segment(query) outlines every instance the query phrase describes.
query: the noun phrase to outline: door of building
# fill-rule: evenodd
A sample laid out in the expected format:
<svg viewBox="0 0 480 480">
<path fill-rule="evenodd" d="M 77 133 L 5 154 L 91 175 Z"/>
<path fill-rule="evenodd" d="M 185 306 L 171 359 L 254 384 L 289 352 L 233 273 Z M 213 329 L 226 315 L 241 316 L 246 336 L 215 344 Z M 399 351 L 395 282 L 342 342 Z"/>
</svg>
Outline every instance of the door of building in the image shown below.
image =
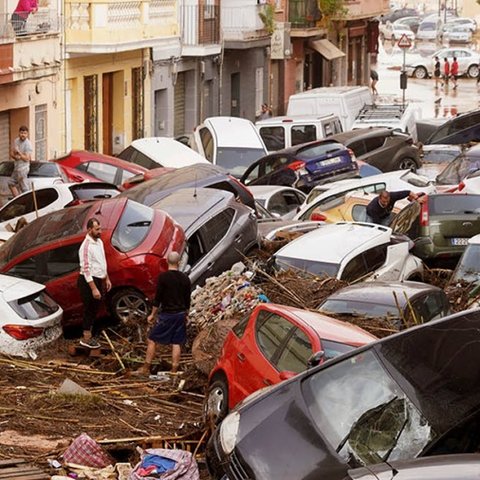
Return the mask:
<svg viewBox="0 0 480 480">
<path fill-rule="evenodd" d="M 103 107 L 102 120 L 103 148 L 102 152 L 108 155 L 112 155 L 113 135 L 113 72 L 103 73 L 102 84 L 102 103 Z"/>
<path fill-rule="evenodd" d="M 0 112 L 0 161 L 6 161 L 10 159 L 10 153 L 9 155 L 10 147 L 10 129 L 9 112 Z"/>
<path fill-rule="evenodd" d="M 240 73 L 232 73 L 231 76 L 231 110 L 230 115 L 234 117 L 240 117 Z"/>
<path fill-rule="evenodd" d="M 185 133 L 185 95 L 186 91 L 185 84 L 185 73 L 180 71 L 177 75 L 177 80 L 175 85 L 174 94 L 174 136 L 180 135 Z"/>
</svg>

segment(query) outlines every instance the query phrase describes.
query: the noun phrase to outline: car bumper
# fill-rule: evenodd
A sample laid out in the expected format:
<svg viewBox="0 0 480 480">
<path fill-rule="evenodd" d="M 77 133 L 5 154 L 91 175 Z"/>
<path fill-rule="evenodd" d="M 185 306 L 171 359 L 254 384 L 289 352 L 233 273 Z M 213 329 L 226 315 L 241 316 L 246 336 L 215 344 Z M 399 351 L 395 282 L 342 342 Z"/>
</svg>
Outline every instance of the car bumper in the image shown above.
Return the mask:
<svg viewBox="0 0 480 480">
<path fill-rule="evenodd" d="M 416 245 L 414 248 L 412 253 L 417 256 L 424 260 L 438 259 L 443 258 L 457 258 L 461 256 L 466 247 L 467 246 L 439 246 L 434 243 L 429 237 L 424 237 L 416 240 Z"/>
<path fill-rule="evenodd" d="M 331 183 L 339 180 L 350 179 L 358 177 L 358 168 L 354 168 L 343 171 L 334 174 L 320 175 L 310 174 L 304 175 L 300 175 L 298 179 L 295 183 L 294 187 L 300 189 L 300 190 L 309 192 L 313 188 L 318 185 L 327 183 Z"/>
</svg>

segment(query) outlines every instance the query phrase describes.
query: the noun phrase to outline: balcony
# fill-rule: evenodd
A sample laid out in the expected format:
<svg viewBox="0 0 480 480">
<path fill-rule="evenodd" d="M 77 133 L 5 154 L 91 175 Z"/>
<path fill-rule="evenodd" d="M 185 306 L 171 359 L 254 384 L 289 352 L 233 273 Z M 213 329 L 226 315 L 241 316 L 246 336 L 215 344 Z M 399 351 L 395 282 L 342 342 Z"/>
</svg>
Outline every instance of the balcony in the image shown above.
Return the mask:
<svg viewBox="0 0 480 480">
<path fill-rule="evenodd" d="M 220 6 L 213 4 L 205 4 L 199 5 L 196 0 L 187 0 L 180 6 L 180 21 L 182 44 L 182 55 L 187 56 L 202 56 L 219 54 L 221 50 L 220 39 Z"/>
<path fill-rule="evenodd" d="M 60 25 L 58 13 L 47 8 L 40 8 L 37 13 L 30 15 L 24 25 L 16 24 L 17 35 L 11 23 L 11 14 L 1 14 L 0 19 L 0 84 L 14 83 L 24 80 L 34 79 L 57 74 L 61 66 L 60 43 Z"/>
<path fill-rule="evenodd" d="M 344 5 L 348 12 L 345 17 L 349 20 L 361 19 L 379 16 L 383 13 L 386 13 L 390 10 L 389 5 L 389 0 L 344 0 Z"/>
<path fill-rule="evenodd" d="M 65 0 L 66 49 L 68 53 L 112 53 L 151 47 L 158 47 L 161 40 L 174 43 L 178 41 L 179 29 L 177 14 L 176 0 L 140 0 L 136 1 L 124 0 L 111 1 L 107 0 Z"/>
<path fill-rule="evenodd" d="M 254 4 L 238 5 L 231 6 L 225 5 L 226 1 L 222 1 L 221 14 L 221 22 L 224 42 L 226 48 L 249 48 L 252 44 L 267 45 L 270 43 L 270 38 L 259 15 L 262 10 L 263 5 Z M 234 3 L 240 3 L 240 0 Z"/>
<path fill-rule="evenodd" d="M 318 23 L 321 19 L 322 15 L 318 7 L 317 0 L 289 0 L 288 5 L 288 9 L 289 15 L 288 19 L 291 25 L 291 37 L 305 37 L 317 35 L 323 31 L 318 25 Z"/>
</svg>

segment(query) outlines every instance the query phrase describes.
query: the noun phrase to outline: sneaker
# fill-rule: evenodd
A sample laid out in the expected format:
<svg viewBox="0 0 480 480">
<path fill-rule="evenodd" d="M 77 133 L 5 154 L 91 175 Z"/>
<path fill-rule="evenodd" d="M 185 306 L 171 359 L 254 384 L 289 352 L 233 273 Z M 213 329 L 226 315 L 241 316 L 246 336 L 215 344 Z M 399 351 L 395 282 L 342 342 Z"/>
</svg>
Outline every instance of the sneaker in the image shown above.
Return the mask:
<svg viewBox="0 0 480 480">
<path fill-rule="evenodd" d="M 79 343 L 81 344 L 79 345 L 92 349 L 97 349 L 101 347 L 101 345 L 93 338 L 88 339 L 90 340 L 81 339 Z"/>
</svg>

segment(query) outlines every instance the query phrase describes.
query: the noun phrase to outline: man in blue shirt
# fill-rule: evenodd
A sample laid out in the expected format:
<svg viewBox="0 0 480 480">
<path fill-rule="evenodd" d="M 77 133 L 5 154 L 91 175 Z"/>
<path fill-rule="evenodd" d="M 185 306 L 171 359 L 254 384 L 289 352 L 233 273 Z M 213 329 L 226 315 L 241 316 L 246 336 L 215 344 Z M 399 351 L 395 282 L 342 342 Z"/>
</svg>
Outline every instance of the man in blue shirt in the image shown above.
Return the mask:
<svg viewBox="0 0 480 480">
<path fill-rule="evenodd" d="M 393 192 L 389 192 L 384 190 L 368 204 L 366 209 L 367 217 L 366 222 L 388 226 L 392 219 L 392 211 L 396 201 L 407 198 L 411 201 L 419 199 L 419 195 L 411 191 L 406 190 Z"/>
</svg>

